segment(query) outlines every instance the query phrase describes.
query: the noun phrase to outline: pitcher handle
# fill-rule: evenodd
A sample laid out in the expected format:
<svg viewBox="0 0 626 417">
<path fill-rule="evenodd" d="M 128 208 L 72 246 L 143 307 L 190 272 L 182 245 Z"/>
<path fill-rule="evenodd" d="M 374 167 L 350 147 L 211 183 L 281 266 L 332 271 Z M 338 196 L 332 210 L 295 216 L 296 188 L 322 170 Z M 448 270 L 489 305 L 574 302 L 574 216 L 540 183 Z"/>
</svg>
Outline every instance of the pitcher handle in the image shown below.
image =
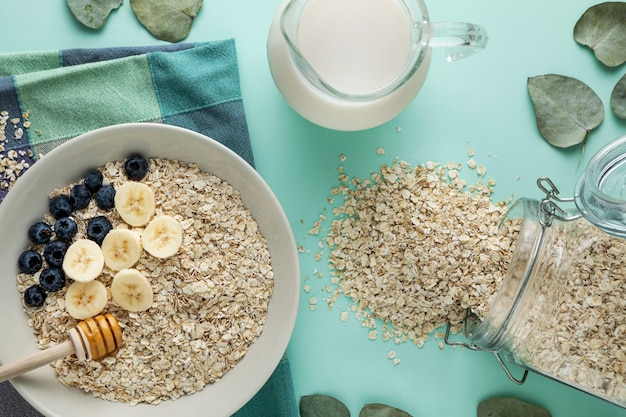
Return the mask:
<svg viewBox="0 0 626 417">
<path fill-rule="evenodd" d="M 476 24 L 459 22 L 429 22 L 430 37 L 429 44 L 430 47 L 444 48 L 447 61 L 452 62 L 477 53 L 483 50 L 486 46 L 488 39 L 486 30 L 481 26 Z"/>
</svg>

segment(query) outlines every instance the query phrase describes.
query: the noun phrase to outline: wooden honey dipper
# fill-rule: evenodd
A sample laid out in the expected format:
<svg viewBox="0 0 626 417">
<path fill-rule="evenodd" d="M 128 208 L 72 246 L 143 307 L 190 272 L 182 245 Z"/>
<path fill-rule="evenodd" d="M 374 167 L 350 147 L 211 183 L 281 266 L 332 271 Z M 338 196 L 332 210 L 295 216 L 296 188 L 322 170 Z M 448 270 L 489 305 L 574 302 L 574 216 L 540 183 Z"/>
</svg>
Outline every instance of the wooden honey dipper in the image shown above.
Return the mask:
<svg viewBox="0 0 626 417">
<path fill-rule="evenodd" d="M 69 330 L 69 340 L 20 360 L 0 367 L 0 382 L 22 374 L 73 354 L 80 360 L 90 359 L 99 360 L 110 354 L 114 353 L 122 344 L 122 331 L 115 317 L 110 314 L 94 316 L 78 323 L 76 327 Z"/>
</svg>

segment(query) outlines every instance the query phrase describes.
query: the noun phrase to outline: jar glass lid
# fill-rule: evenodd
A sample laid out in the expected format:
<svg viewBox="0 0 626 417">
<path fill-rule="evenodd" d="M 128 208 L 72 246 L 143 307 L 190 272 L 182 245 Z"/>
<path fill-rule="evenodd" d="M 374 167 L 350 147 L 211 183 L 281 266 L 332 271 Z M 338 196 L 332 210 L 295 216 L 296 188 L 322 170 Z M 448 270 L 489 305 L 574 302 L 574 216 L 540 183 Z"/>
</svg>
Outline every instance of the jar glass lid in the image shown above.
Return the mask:
<svg viewBox="0 0 626 417">
<path fill-rule="evenodd" d="M 626 135 L 605 146 L 594 155 L 585 169 L 583 176 L 578 181 L 574 194 L 574 201 L 581 215 L 587 220 L 609 234 L 626 239 Z"/>
</svg>

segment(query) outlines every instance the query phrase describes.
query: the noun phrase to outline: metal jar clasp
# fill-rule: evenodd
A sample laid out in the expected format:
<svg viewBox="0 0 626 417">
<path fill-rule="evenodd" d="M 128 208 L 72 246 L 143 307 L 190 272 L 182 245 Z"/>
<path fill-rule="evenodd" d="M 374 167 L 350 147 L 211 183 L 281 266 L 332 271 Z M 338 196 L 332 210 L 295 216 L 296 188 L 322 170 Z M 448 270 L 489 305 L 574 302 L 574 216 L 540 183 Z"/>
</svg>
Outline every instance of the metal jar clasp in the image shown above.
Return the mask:
<svg viewBox="0 0 626 417">
<path fill-rule="evenodd" d="M 547 177 L 541 177 L 537 179 L 537 187 L 547 195 L 540 201 L 540 211 L 539 220 L 541 225 L 545 227 L 549 227 L 554 219 L 566 222 L 576 220 L 582 217 L 580 214 L 572 215 L 567 215 L 567 212 L 560 207 L 557 203 L 570 203 L 574 202 L 575 198 L 566 198 L 558 197 L 559 191 L 558 189 L 551 179 Z"/>
<path fill-rule="evenodd" d="M 454 346 L 461 346 L 474 351 L 482 351 L 492 353 L 495 357 L 509 379 L 517 385 L 523 385 L 528 375 L 528 370 L 524 370 L 523 376 L 519 379 L 513 375 L 500 355 L 500 350 L 492 350 L 483 348 L 473 343 L 469 343 L 462 341 L 454 341 L 450 340 L 450 336 L 452 324 L 448 322 L 445 333 L 444 341 L 447 345 Z M 478 319 L 468 308 L 466 315 L 465 323 L 467 329 L 467 323 L 471 321 L 477 321 Z"/>
</svg>

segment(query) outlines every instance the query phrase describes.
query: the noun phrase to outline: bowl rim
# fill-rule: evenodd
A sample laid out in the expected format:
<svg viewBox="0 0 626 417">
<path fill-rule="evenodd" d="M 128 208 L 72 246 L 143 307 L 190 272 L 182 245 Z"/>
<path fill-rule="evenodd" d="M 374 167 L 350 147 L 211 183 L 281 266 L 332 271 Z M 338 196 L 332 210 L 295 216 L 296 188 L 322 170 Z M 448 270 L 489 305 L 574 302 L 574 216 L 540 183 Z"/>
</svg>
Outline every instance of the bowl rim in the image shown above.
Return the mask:
<svg viewBox="0 0 626 417">
<path fill-rule="evenodd" d="M 75 167 L 68 169 L 75 174 L 68 180 L 68 173 L 55 169 L 57 161 L 81 157 L 86 150 L 105 145 L 116 145 L 88 159 L 102 161 L 98 166 L 124 157 L 111 159 L 113 155 L 127 155 L 135 151 L 144 153 L 148 157 L 158 156 L 165 158 L 197 163 L 201 170 L 210 172 L 225 180 L 241 193 L 242 200 L 259 224 L 259 228 L 268 241 L 273 267 L 280 268 L 275 273 L 275 288 L 268 307 L 268 317 L 261 335 L 252 345 L 241 361 L 217 382 L 192 395 L 185 395 L 180 398 L 161 402 L 158 407 L 143 403 L 131 407 L 134 416 L 166 416 L 182 409 L 188 416 L 205 415 L 207 411 L 200 405 L 209 403 L 214 414 L 229 416 L 243 406 L 259 391 L 274 371 L 285 353 L 295 325 L 298 308 L 300 271 L 296 245 L 289 221 L 281 205 L 269 186 L 257 171 L 231 149 L 209 137 L 185 128 L 158 123 L 128 123 L 100 128 L 80 135 L 54 148 L 24 173 L 0 205 L 0 219 L 15 217 L 13 210 L 25 203 L 29 204 L 29 212 L 42 214 L 46 211 L 47 193 L 42 201 L 32 204 L 25 195 L 28 188 L 36 183 L 41 188 L 55 181 L 59 183 L 48 191 L 79 179 L 82 172 L 87 172 L 86 164 L 82 163 L 82 171 Z M 63 417 L 72 417 L 79 414 L 67 410 L 67 404 L 77 403 L 78 410 L 92 401 L 104 401 L 75 388 L 67 388 L 57 381 L 51 367 L 44 367 L 11 380 L 12 385 L 32 406 L 45 415 Z M 12 322 L 18 338 L 30 337 L 35 341 L 31 328 L 26 324 L 27 316 L 22 310 L 19 296 L 14 292 L 8 292 L 11 303 L 3 303 L 5 309 L 19 303 L 19 311 L 11 313 L 14 319 L 0 324 L 0 331 L 9 332 Z M 7 231 L 0 227 L 0 240 L 6 232 L 6 238 L 16 241 L 14 233 L 26 224 L 35 220 L 31 218 L 12 223 Z M 110 406 L 89 408 L 104 409 L 102 416 L 118 411 L 129 412 L 130 404 L 106 401 Z M 55 382 L 54 392 L 71 395 L 72 401 L 58 401 L 59 397 L 42 394 L 50 387 L 50 382 Z M 15 245 L 18 251 L 4 251 L 0 258 L 11 259 L 28 244 L 25 232 L 22 245 Z M 259 221 L 260 204 L 267 204 L 271 215 Z M 6 275 L 12 269 L 17 275 L 17 264 L 4 264 L 0 269 Z M 9 347 L 0 345 L 0 358 L 10 358 Z M 165 156 L 162 151 L 176 156 L 193 155 L 192 159 L 208 158 L 202 161 Z M 20 356 L 37 350 L 34 343 L 29 349 L 20 349 Z M 166 142 L 174 137 L 179 142 L 176 147 Z M 15 287 L 14 280 L 8 280 L 7 288 Z M 57 407 L 50 404 L 49 398 L 55 398 Z M 186 148 L 204 152 L 197 155 Z M 274 259 L 274 251 L 283 258 Z"/>
</svg>

